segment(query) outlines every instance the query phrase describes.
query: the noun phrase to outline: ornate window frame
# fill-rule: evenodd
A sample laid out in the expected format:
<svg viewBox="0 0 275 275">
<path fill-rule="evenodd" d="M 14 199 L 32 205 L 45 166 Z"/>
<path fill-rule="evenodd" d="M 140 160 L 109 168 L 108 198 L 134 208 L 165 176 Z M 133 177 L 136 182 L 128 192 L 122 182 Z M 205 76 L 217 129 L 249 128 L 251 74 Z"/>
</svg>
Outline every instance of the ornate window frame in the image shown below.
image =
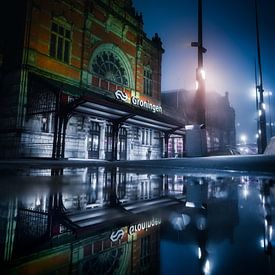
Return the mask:
<svg viewBox="0 0 275 275">
<path fill-rule="evenodd" d="M 98 76 L 108 81 L 114 82 L 117 84 L 128 87 L 132 89 L 134 89 L 134 82 L 133 71 L 130 63 L 128 58 L 124 52 L 117 46 L 113 44 L 109 43 L 107 43 L 101 45 L 95 49 L 91 57 L 89 64 L 88 69 L 90 73 Z M 127 80 L 127 83 L 119 82 L 116 81 L 110 77 L 105 79 L 103 73 L 99 74 L 93 70 L 93 64 L 95 64 L 96 59 L 104 54 L 104 52 L 107 53 L 111 54 L 114 58 L 118 60 L 121 67 L 124 71 L 123 75 L 124 75 Z M 109 66 L 110 62 L 110 60 L 106 60 L 107 66 Z M 107 73 L 109 72 L 104 72 Z"/>
</svg>

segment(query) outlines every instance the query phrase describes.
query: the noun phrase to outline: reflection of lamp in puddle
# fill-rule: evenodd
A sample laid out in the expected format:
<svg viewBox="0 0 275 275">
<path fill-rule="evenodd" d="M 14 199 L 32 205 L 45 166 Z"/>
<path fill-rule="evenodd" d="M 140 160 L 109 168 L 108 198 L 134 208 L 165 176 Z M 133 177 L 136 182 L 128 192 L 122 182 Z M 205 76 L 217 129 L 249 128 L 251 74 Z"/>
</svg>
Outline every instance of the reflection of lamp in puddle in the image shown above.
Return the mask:
<svg viewBox="0 0 275 275">
<path fill-rule="evenodd" d="M 270 257 L 271 257 L 272 251 L 272 230 L 273 232 L 272 225 L 272 213 L 270 188 L 273 184 L 268 181 L 263 182 L 261 193 L 262 191 L 262 199 L 264 214 L 264 238 L 261 242 L 261 246 L 263 247 L 266 254 Z"/>
<path fill-rule="evenodd" d="M 196 225 L 199 230 L 205 230 L 206 226 L 206 219 L 203 215 L 199 215 L 196 220 Z"/>
<path fill-rule="evenodd" d="M 174 229 L 180 231 L 184 230 L 188 224 L 189 224 L 191 219 L 190 218 L 188 215 L 184 214 L 178 215 L 180 214 L 175 214 L 171 216 L 170 221 L 172 224 Z"/>
<path fill-rule="evenodd" d="M 205 261 L 204 267 L 203 265 L 203 270 L 204 274 L 209 274 L 210 272 L 210 263 L 208 259 Z"/>
<path fill-rule="evenodd" d="M 37 196 L 35 203 L 36 206 L 40 206 L 41 204 L 40 198 L 38 197 Z"/>
<path fill-rule="evenodd" d="M 243 186 L 243 195 L 245 199 L 246 199 L 249 194 L 248 183 L 245 183 Z"/>
</svg>

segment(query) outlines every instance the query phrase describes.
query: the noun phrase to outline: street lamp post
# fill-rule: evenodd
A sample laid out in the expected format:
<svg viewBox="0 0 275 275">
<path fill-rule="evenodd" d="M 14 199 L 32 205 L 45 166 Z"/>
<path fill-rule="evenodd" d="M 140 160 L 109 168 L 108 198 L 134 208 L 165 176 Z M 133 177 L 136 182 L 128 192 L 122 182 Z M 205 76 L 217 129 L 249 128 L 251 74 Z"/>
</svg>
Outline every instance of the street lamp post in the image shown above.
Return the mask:
<svg viewBox="0 0 275 275">
<path fill-rule="evenodd" d="M 196 94 L 195 99 L 196 113 L 197 111 L 196 118 L 196 123 L 197 121 L 199 132 L 198 130 L 199 135 L 197 140 L 201 144 L 197 145 L 201 148 L 201 155 L 206 155 L 207 149 L 206 134 L 205 123 L 206 125 L 205 98 L 205 72 L 203 68 L 203 55 L 207 50 L 203 47 L 202 16 L 202 0 L 198 0 L 198 42 L 192 42 L 191 45 L 193 47 L 197 47 L 198 51 L 198 65 L 196 69 Z"/>
<path fill-rule="evenodd" d="M 196 70 L 196 79 L 197 83 L 196 92 L 197 117 L 197 123 L 200 124 L 204 124 L 205 126 L 205 72 L 203 68 L 203 55 L 207 50 L 203 46 L 202 25 L 202 0 L 198 0 L 198 42 L 192 42 L 191 45 L 193 47 L 197 47 L 198 49 L 198 66 Z"/>
<path fill-rule="evenodd" d="M 261 55 L 260 49 L 259 30 L 258 19 L 257 4 L 256 0 L 255 1 L 256 21 L 256 28 L 257 48 L 258 61 L 259 71 L 259 84 L 258 86 L 256 82 L 256 88 L 259 93 L 259 100 L 258 104 L 259 116 L 259 128 L 258 132 L 259 136 L 259 144 L 258 153 L 262 154 L 264 151 L 267 145 L 266 128 L 266 117 L 264 103 L 263 93 L 264 93 L 262 76 Z"/>
</svg>

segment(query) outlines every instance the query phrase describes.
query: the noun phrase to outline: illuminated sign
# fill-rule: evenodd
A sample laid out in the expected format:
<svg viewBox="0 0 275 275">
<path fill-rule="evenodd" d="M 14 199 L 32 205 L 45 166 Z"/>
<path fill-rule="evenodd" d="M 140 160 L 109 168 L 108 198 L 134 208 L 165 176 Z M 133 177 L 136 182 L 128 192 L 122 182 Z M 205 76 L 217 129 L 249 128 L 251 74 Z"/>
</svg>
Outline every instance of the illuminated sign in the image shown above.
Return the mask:
<svg viewBox="0 0 275 275">
<path fill-rule="evenodd" d="M 119 230 L 112 232 L 111 236 L 110 237 L 111 241 L 114 242 L 118 241 L 120 239 L 124 236 L 124 231 L 123 229 L 119 229 Z"/>
<path fill-rule="evenodd" d="M 137 232 L 143 231 L 147 231 L 150 228 L 157 226 L 161 224 L 161 219 L 159 218 L 151 218 L 153 219 L 142 222 L 130 225 L 128 228 L 128 233 L 130 236 Z M 115 242 L 123 238 L 123 237 L 126 232 L 121 228 L 122 229 L 117 230 L 112 232 L 110 236 L 110 240 L 113 242 Z"/>
<path fill-rule="evenodd" d="M 135 224 L 130 226 L 128 230 L 128 233 L 131 235 L 135 233 L 140 231 L 145 230 L 145 231 L 152 227 L 156 226 L 161 224 L 161 219 L 159 218 L 154 218 L 151 220 Z"/>
<path fill-rule="evenodd" d="M 127 94 L 120 90 L 117 90 L 115 93 L 116 98 L 122 101 L 127 102 L 128 101 L 128 97 Z"/>
<path fill-rule="evenodd" d="M 162 113 L 162 107 L 158 105 L 153 104 L 148 101 L 142 100 L 135 96 L 131 96 L 130 102 L 129 100 L 128 95 L 124 92 L 120 90 L 117 90 L 115 93 L 115 97 L 119 100 L 123 101 L 124 102 L 129 102 L 133 105 L 136 106 L 146 109 L 155 113 L 157 112 Z"/>
</svg>

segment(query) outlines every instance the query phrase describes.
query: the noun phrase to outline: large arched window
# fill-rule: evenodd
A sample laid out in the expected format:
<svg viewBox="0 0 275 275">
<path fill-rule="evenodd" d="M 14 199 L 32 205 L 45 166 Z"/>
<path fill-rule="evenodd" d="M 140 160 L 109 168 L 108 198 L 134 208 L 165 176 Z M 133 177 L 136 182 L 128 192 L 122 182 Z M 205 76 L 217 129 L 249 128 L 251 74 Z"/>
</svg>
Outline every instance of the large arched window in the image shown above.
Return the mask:
<svg viewBox="0 0 275 275">
<path fill-rule="evenodd" d="M 125 69 L 122 63 L 112 52 L 108 51 L 103 51 L 98 54 L 94 60 L 92 64 L 92 66 L 93 72 L 105 79 L 122 85 L 128 86 L 128 81 Z"/>
<path fill-rule="evenodd" d="M 132 88 L 134 87 L 133 82 L 133 75 L 131 66 L 127 57 L 123 51 L 116 46 L 112 44 L 103 44 L 94 51 L 90 62 L 89 69 L 90 72 L 104 79 L 115 83 L 120 85 L 125 86 Z"/>
</svg>

